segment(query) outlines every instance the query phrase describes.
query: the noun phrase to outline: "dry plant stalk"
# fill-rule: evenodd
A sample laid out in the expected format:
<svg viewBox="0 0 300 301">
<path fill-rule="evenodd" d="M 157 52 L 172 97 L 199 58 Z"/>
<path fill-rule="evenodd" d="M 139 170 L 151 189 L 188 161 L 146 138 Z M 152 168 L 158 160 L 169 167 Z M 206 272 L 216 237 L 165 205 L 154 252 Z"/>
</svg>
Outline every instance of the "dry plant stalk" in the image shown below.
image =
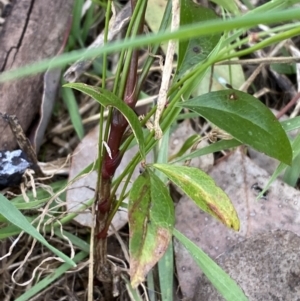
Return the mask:
<svg viewBox="0 0 300 301">
<path fill-rule="evenodd" d="M 158 97 L 157 106 L 154 123 L 155 138 L 160 139 L 163 134 L 161 129 L 159 125 L 159 121 L 164 109 L 167 102 L 167 94 L 171 78 L 172 71 L 173 67 L 173 61 L 175 50 L 176 45 L 176 41 L 170 40 L 168 44 L 164 68 L 163 70 L 162 79 L 161 85 Z M 180 5 L 179 0 L 172 0 L 172 12 L 171 31 L 175 31 L 179 28 L 180 20 Z"/>
</svg>

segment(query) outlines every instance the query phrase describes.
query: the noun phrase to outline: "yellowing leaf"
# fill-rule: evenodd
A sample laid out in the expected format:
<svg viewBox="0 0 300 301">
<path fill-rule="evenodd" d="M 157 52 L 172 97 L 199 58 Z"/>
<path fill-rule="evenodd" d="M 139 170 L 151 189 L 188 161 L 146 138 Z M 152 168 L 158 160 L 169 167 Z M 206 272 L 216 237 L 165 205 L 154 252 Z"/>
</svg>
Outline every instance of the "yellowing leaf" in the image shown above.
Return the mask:
<svg viewBox="0 0 300 301">
<path fill-rule="evenodd" d="M 178 166 L 167 164 L 153 164 L 154 167 L 162 172 L 175 184 L 180 188 L 204 211 L 209 213 L 228 227 L 238 231 L 240 226 L 239 220 L 236 211 L 228 197 L 223 190 L 217 187 L 213 179 L 201 170 L 196 168 L 184 166 Z"/>
<path fill-rule="evenodd" d="M 129 244 L 130 258 L 130 267 L 131 283 L 134 288 L 143 281 L 146 275 L 164 254 L 168 246 L 172 236 L 172 232 L 174 224 L 174 206 L 167 189 L 160 179 L 153 173 L 146 170 L 143 174 L 139 176 L 133 185 L 130 193 L 128 209 L 129 217 L 130 240 Z"/>
</svg>

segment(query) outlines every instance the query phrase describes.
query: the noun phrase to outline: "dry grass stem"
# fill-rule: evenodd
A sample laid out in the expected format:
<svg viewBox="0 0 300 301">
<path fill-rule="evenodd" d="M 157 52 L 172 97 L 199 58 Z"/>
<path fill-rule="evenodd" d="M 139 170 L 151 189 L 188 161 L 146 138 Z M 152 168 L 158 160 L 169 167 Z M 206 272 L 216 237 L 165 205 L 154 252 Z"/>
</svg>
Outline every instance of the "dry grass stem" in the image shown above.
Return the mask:
<svg viewBox="0 0 300 301">
<path fill-rule="evenodd" d="M 174 55 L 176 46 L 176 41 L 172 40 L 168 41 L 168 46 L 166 55 L 164 68 L 162 76 L 162 80 L 160 88 L 157 102 L 157 106 L 154 123 L 155 139 L 160 139 L 163 133 L 160 127 L 159 122 L 167 101 L 167 92 L 169 87 L 173 66 Z M 180 20 L 180 5 L 179 0 L 172 0 L 172 12 L 171 31 L 175 31 L 179 28 Z"/>
</svg>

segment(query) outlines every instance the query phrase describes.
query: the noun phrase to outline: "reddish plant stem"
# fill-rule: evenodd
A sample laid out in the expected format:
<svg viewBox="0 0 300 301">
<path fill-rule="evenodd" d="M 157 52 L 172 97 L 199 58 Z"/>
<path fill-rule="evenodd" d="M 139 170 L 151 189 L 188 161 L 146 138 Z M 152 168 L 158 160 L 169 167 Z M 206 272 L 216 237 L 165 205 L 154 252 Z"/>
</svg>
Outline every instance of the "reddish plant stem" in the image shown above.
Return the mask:
<svg viewBox="0 0 300 301">
<path fill-rule="evenodd" d="M 109 226 L 107 224 L 107 220 L 111 207 L 113 198 L 110 193 L 111 189 L 111 182 L 116 170 L 122 159 L 123 155 L 120 151 L 120 147 L 126 130 L 128 125 L 127 121 L 119 111 L 115 110 L 114 109 L 110 126 L 110 133 L 107 143 L 111 154 L 105 153 L 101 173 L 101 185 L 96 196 L 96 220 L 95 233 L 97 233 L 97 239 L 95 245 L 95 260 L 96 264 L 95 269 L 96 276 L 100 281 L 109 282 L 109 265 L 106 259 L 106 239 Z M 135 107 L 137 100 L 138 91 L 136 91 L 137 79 L 138 58 L 139 54 L 139 50 L 134 50 L 132 54 L 123 98 L 125 103 L 131 108 Z M 142 33 L 144 24 L 144 19 L 140 24 L 139 33 Z M 131 0 L 132 10 L 134 9 L 137 0 Z M 107 274 L 103 272 L 107 270 Z"/>
<path fill-rule="evenodd" d="M 100 215 L 109 213 L 111 206 L 111 201 L 112 199 L 110 195 L 111 181 L 114 174 L 121 161 L 123 154 L 121 154 L 119 149 L 122 142 L 123 135 L 127 128 L 128 124 L 127 120 L 124 117 L 119 111 L 115 110 L 113 112 L 110 130 L 110 134 L 107 143 L 111 153 L 110 154 L 106 153 L 103 163 L 102 170 L 102 179 L 101 200 L 98 206 L 98 211 Z M 137 100 L 137 95 L 135 89 L 137 81 L 137 75 L 138 61 L 139 51 L 135 49 L 132 54 L 130 66 L 128 74 L 127 81 L 124 94 L 124 101 L 129 107 L 134 108 L 136 104 Z M 106 236 L 108 228 L 106 224 L 97 236 L 102 238 Z M 134 7 L 136 1 L 132 1 L 132 7 Z M 103 218 L 103 215 L 98 217 Z"/>
</svg>

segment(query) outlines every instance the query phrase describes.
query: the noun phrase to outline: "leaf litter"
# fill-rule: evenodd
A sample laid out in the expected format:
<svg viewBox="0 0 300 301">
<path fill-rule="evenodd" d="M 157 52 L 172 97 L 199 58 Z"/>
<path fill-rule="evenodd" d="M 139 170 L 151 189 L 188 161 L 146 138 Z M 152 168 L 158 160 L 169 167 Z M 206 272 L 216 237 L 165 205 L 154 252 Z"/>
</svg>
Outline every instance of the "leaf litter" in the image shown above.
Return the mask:
<svg viewBox="0 0 300 301">
<path fill-rule="evenodd" d="M 176 207 L 176 228 L 189 238 L 208 254 L 211 258 L 216 259 L 225 252 L 229 254 L 232 247 L 237 244 L 242 244 L 246 242 L 252 237 L 257 237 L 266 232 L 278 230 L 287 231 L 300 235 L 300 221 L 299 217 L 300 207 L 300 192 L 279 180 L 275 180 L 263 198 L 257 200 L 257 196 L 269 179 L 270 175 L 251 161 L 244 153 L 243 148 L 239 148 L 213 167 L 209 173 L 220 187 L 227 193 L 237 211 L 241 224 L 241 230 L 237 233 L 229 230 L 210 216 L 197 208 L 192 201 L 185 197 L 181 199 Z M 191 258 L 178 244 L 176 250 L 176 263 L 179 281 L 182 291 L 186 297 L 192 298 L 195 289 L 199 284 L 198 279 L 202 276 L 200 271 L 194 264 Z M 265 279 L 270 271 L 259 270 L 261 274 L 255 273 L 251 275 L 248 270 L 244 270 L 249 281 L 253 278 Z M 253 258 L 253 265 L 266 264 L 267 256 L 259 262 Z M 292 288 L 286 286 L 279 291 L 281 295 L 287 294 Z M 247 282 L 241 283 L 238 278 L 234 279 L 241 285 L 242 289 L 247 287 Z M 229 268 L 235 271 L 241 267 L 234 265 Z M 270 295 L 278 290 L 277 286 L 270 290 Z M 279 268 L 274 261 L 273 272 Z M 290 244 L 286 244 L 286 254 L 287 253 Z M 244 253 L 239 256 L 246 256 Z M 278 269 L 276 273 L 281 273 Z"/>
</svg>

